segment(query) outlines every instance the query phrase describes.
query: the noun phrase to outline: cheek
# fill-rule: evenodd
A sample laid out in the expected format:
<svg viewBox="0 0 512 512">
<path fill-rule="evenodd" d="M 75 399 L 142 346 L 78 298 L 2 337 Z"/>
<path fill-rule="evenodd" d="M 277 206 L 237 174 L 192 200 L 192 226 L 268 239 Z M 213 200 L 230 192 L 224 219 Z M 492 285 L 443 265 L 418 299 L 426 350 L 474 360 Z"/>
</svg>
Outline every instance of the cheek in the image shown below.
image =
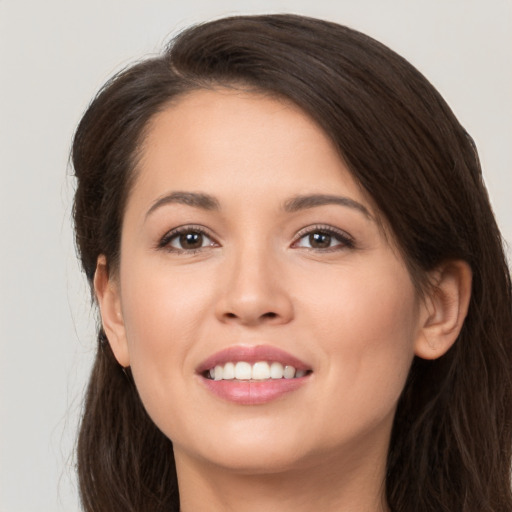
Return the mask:
<svg viewBox="0 0 512 512">
<path fill-rule="evenodd" d="M 346 412 L 352 410 L 354 420 L 357 415 L 364 416 L 367 423 L 377 422 L 392 414 L 404 385 L 414 354 L 414 342 L 418 333 L 418 310 L 415 290 L 405 270 L 389 266 L 385 268 L 366 269 L 362 273 L 355 268 L 342 273 L 337 279 L 315 279 L 316 292 L 308 294 L 308 302 L 302 306 L 309 319 L 306 323 L 314 325 L 316 334 L 323 352 L 318 378 L 322 379 L 330 394 L 343 406 L 332 410 L 336 421 L 347 423 Z"/>
<path fill-rule="evenodd" d="M 130 349 L 139 356 L 139 350 L 149 353 L 158 349 L 179 348 L 180 343 L 187 343 L 189 332 L 200 327 L 203 312 L 212 303 L 211 290 L 211 283 L 190 271 L 181 271 L 171 268 L 164 263 L 157 262 L 150 265 L 138 265 L 132 273 L 130 267 L 126 266 L 122 292 L 122 308 Z"/>
<path fill-rule="evenodd" d="M 156 265 L 146 268 L 141 265 L 137 267 L 137 272 L 131 272 L 127 265 L 122 292 L 122 306 L 127 340 L 130 356 L 130 364 L 139 393 L 149 411 L 158 413 L 158 409 L 168 407 L 176 398 L 169 396 L 169 390 L 175 390 L 179 396 L 183 376 L 194 372 L 193 364 L 189 359 L 190 350 L 195 340 L 204 338 L 206 329 L 204 319 L 212 301 L 210 284 L 183 273 L 173 273 Z"/>
<path fill-rule="evenodd" d="M 322 339 L 337 339 L 330 348 L 335 351 L 347 345 L 362 353 L 367 346 L 400 350 L 400 346 L 409 345 L 417 330 L 419 309 L 415 289 L 406 270 L 397 263 L 359 268 L 355 266 L 342 268 L 337 272 L 316 273 L 313 279 L 305 279 L 301 287 L 304 291 L 297 299 L 303 302 L 304 313 L 310 316 L 311 321 L 317 318 L 316 327 Z"/>
</svg>

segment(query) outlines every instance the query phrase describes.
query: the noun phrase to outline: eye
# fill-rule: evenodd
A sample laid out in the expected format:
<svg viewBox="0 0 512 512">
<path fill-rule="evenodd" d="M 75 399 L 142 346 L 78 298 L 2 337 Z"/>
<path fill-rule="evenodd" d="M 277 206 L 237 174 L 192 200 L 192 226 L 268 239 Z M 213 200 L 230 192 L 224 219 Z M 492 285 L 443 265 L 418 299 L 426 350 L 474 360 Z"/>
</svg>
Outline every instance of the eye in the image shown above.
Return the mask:
<svg viewBox="0 0 512 512">
<path fill-rule="evenodd" d="M 165 235 L 158 244 L 159 248 L 164 248 L 172 252 L 186 252 L 193 253 L 208 247 L 215 247 L 219 245 L 201 228 L 193 226 L 185 226 L 171 230 Z"/>
<path fill-rule="evenodd" d="M 331 227 L 313 226 L 300 231 L 298 235 L 298 239 L 293 243 L 292 247 L 296 247 L 322 251 L 336 250 L 340 250 L 344 248 L 354 248 L 354 240 L 348 235 L 341 231 Z"/>
</svg>

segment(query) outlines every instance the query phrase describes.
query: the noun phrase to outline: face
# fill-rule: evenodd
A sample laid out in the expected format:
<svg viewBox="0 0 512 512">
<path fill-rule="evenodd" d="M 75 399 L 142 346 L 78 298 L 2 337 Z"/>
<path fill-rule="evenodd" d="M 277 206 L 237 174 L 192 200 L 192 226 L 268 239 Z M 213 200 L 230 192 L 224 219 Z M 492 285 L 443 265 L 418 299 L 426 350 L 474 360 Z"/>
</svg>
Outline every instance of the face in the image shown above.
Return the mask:
<svg viewBox="0 0 512 512">
<path fill-rule="evenodd" d="M 122 231 L 120 267 L 111 281 L 113 320 L 108 337 L 120 364 L 131 366 L 139 394 L 152 420 L 173 441 L 177 461 L 191 458 L 246 472 L 311 466 L 330 459 L 372 457 L 386 450 L 396 404 L 404 384 L 421 330 L 421 306 L 405 264 L 377 221 L 371 202 L 354 181 L 330 140 L 310 118 L 292 104 L 252 93 L 222 89 L 192 92 L 156 116 L 148 129 L 135 183 L 128 199 Z"/>
</svg>

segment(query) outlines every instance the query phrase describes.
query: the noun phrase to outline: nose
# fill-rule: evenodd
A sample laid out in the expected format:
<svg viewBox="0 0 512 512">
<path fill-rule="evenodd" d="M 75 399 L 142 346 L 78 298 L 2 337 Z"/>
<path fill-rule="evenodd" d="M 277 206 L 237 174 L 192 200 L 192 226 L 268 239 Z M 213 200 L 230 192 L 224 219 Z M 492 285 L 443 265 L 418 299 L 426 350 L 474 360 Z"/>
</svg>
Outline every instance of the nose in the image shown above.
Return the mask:
<svg viewBox="0 0 512 512">
<path fill-rule="evenodd" d="M 276 325 L 285 324 L 291 321 L 294 315 L 293 302 L 288 288 L 284 270 L 276 255 L 272 255 L 270 250 L 265 251 L 260 248 L 241 251 L 230 261 L 226 261 L 222 273 L 222 279 L 219 280 L 220 296 L 216 306 L 216 316 L 222 323 L 232 323 L 247 326 L 256 326 L 264 324 Z"/>
</svg>

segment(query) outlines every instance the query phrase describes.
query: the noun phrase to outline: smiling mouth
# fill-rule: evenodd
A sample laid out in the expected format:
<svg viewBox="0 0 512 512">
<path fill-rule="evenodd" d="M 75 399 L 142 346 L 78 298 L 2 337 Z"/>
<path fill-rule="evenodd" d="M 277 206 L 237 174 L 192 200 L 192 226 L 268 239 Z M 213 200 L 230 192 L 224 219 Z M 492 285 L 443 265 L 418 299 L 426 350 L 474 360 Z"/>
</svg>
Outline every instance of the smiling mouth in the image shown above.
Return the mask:
<svg viewBox="0 0 512 512">
<path fill-rule="evenodd" d="M 257 382 L 284 379 L 288 380 L 301 378 L 308 375 L 313 371 L 304 369 L 297 369 L 291 365 L 284 365 L 276 361 L 259 361 L 252 363 L 244 361 L 228 362 L 224 364 L 218 364 L 202 373 L 203 377 L 210 380 L 219 381 L 253 381 Z"/>
<path fill-rule="evenodd" d="M 275 346 L 269 345 L 233 345 L 211 355 L 196 368 L 197 375 L 201 377 L 200 381 L 206 390 L 222 400 L 238 405 L 263 405 L 289 396 L 309 385 L 312 381 L 313 368 L 308 364 L 295 356 Z"/>
</svg>

